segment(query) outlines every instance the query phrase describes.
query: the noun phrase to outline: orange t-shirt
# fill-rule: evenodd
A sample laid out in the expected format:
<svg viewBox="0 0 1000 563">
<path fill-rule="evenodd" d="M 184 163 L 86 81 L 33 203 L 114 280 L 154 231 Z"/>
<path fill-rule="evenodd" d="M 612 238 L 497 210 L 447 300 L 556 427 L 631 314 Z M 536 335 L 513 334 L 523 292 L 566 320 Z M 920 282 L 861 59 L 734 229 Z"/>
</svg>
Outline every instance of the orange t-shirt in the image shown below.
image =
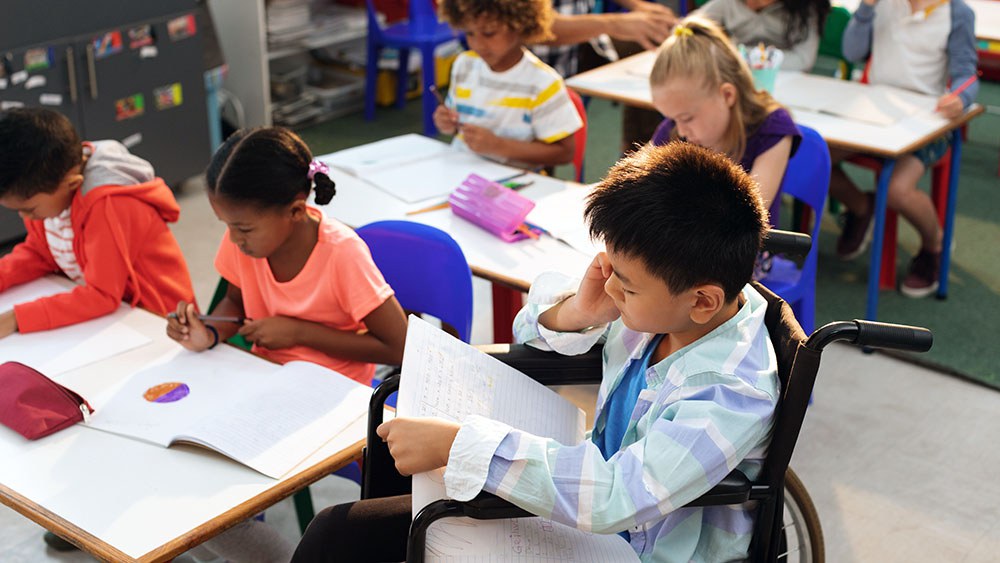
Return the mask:
<svg viewBox="0 0 1000 563">
<path fill-rule="evenodd" d="M 323 217 L 319 229 L 318 241 L 302 270 L 289 282 L 277 282 L 266 259 L 247 257 L 229 239 L 228 230 L 222 241 L 215 262 L 216 268 L 222 277 L 242 290 L 245 316 L 256 319 L 281 315 L 323 324 L 336 330 L 356 332 L 366 328 L 361 320 L 394 294 L 373 261 L 368 247 L 351 229 L 333 219 Z M 298 346 L 277 350 L 266 349 L 255 345 L 254 352 L 273 361 L 283 364 L 295 360 L 304 360 L 325 366 L 362 383 L 370 384 L 374 373 L 374 364 L 336 358 L 310 347 Z"/>
</svg>

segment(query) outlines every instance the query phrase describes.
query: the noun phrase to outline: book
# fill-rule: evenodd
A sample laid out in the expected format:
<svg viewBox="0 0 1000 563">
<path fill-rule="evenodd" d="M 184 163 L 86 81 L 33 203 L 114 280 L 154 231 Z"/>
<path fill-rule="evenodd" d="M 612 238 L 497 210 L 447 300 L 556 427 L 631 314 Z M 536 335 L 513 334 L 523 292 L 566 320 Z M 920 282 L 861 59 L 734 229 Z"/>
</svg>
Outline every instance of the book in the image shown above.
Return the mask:
<svg viewBox="0 0 1000 563">
<path fill-rule="evenodd" d="M 95 412 L 85 427 L 129 437 L 166 447 L 176 443 L 190 443 L 213 450 L 272 478 L 279 479 L 367 413 L 371 389 L 336 372 L 312 363 L 296 361 L 280 366 L 233 347 L 225 346 L 199 354 L 178 347 L 127 378 L 120 385 L 92 401 Z"/>
<path fill-rule="evenodd" d="M 584 438 L 585 417 L 583 411 L 556 393 L 511 367 L 411 315 L 406 339 L 397 407 L 398 416 L 437 417 L 459 422 L 470 415 L 480 415 L 492 418 L 533 434 L 553 438 L 566 445 L 579 444 Z M 637 561 L 635 553 L 626 541 L 618 535 L 591 534 L 544 518 L 522 518 L 485 521 L 462 518 L 447 518 L 434 523 L 427 532 L 427 559 L 459 562 L 516 561 L 576 562 L 583 561 Z M 413 514 L 437 499 L 446 498 L 443 469 L 415 475 L 412 480 Z"/>
</svg>

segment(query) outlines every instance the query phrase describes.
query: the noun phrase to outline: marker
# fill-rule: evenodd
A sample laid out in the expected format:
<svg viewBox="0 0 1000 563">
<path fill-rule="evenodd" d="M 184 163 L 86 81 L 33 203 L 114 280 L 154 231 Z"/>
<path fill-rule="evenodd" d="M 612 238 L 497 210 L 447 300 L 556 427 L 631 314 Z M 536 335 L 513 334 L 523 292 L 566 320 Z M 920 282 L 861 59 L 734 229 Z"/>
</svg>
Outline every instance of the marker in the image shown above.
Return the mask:
<svg viewBox="0 0 1000 563">
<path fill-rule="evenodd" d="M 238 324 L 243 324 L 247 319 L 246 317 L 238 316 L 228 316 L 208 315 L 198 314 L 197 317 L 202 322 L 208 321 L 213 322 L 228 322 Z M 168 318 L 177 319 L 178 317 L 177 312 L 172 312 L 167 315 Z"/>
<path fill-rule="evenodd" d="M 539 239 L 539 234 L 531 230 L 526 224 L 522 223 L 522 224 L 518 226 L 517 231 L 522 233 L 535 240 Z"/>
<path fill-rule="evenodd" d="M 445 105 L 445 99 L 444 95 L 440 92 L 436 86 L 432 84 L 428 88 L 430 92 L 432 92 L 437 99 L 440 105 Z"/>
</svg>

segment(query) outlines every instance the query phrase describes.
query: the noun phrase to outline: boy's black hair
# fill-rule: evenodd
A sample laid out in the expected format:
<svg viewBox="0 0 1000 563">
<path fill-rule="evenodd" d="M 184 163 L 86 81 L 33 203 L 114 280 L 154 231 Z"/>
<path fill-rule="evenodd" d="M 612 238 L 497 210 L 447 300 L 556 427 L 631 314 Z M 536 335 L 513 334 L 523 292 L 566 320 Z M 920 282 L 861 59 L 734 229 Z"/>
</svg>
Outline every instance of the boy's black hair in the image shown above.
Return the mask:
<svg viewBox="0 0 1000 563">
<path fill-rule="evenodd" d="M 82 162 L 82 148 L 80 139 L 71 122 L 62 114 L 46 108 L 16 108 L 0 112 L 0 197 L 11 195 L 26 199 L 41 193 L 51 193 L 56 190 L 67 173 Z"/>
<path fill-rule="evenodd" d="M 263 128 L 238 130 L 225 141 L 213 156 L 205 174 L 210 195 L 221 195 L 231 200 L 252 203 L 262 208 L 279 207 L 290 204 L 297 198 L 308 195 L 314 182 L 316 189 L 315 201 L 320 205 L 329 203 L 335 193 L 335 185 L 328 175 L 318 172 L 311 182 L 308 176 L 312 154 L 302 139 L 290 130 L 280 127 Z"/>
<path fill-rule="evenodd" d="M 719 284 L 723 289 L 727 300 L 733 300 L 751 279 L 755 260 L 769 225 L 757 184 L 737 165 L 721 154 L 689 143 L 674 142 L 658 147 L 647 145 L 616 163 L 588 198 L 585 214 L 593 237 L 602 239 L 610 249 L 641 260 L 651 273 L 665 282 L 672 293 L 677 294 L 703 283 Z"/>
</svg>

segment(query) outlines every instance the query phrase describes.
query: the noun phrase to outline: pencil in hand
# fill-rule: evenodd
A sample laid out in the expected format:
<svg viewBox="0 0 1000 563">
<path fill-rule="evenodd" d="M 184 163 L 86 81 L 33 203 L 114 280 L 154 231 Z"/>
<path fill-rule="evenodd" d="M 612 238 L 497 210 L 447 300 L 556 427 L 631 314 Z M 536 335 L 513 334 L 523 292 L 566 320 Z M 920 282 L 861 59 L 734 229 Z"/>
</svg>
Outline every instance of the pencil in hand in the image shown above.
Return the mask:
<svg viewBox="0 0 1000 563">
<path fill-rule="evenodd" d="M 248 318 L 241 316 L 230 316 L 208 315 L 198 314 L 197 317 L 201 322 L 228 322 L 238 324 L 243 324 Z M 167 315 L 167 318 L 174 319 L 178 318 L 177 312 L 172 312 Z"/>
</svg>

